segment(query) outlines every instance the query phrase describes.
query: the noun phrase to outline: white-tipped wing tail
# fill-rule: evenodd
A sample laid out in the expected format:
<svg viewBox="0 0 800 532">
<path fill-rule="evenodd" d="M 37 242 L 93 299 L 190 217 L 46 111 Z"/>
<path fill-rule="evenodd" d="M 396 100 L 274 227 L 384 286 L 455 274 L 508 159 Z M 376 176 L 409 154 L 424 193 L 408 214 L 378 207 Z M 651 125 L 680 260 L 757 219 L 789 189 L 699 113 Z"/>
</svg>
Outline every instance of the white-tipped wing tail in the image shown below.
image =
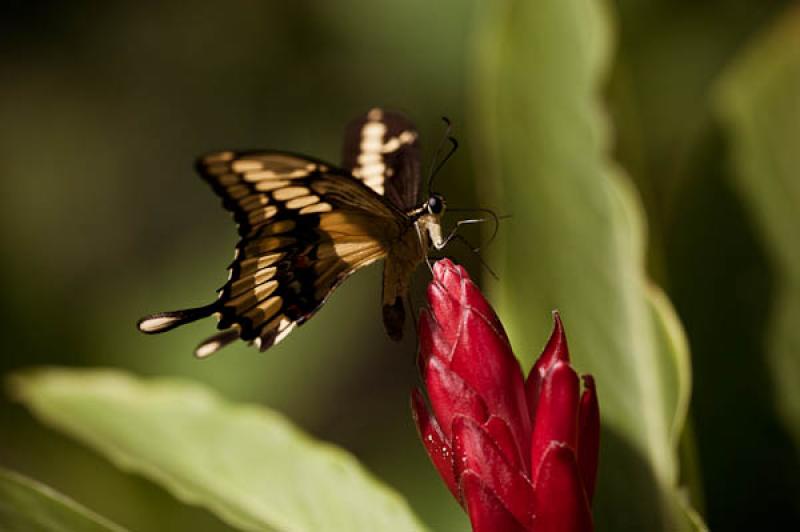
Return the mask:
<svg viewBox="0 0 800 532">
<path fill-rule="evenodd" d="M 240 329 L 237 325 L 218 333 L 202 342 L 195 350 L 195 356 L 200 359 L 207 358 L 234 341 L 240 338 Z"/>
<path fill-rule="evenodd" d="M 140 319 L 137 323 L 138 330 L 147 334 L 156 334 L 168 331 L 185 324 L 210 316 L 214 310 L 213 305 L 176 311 L 162 312 L 146 316 Z"/>
</svg>

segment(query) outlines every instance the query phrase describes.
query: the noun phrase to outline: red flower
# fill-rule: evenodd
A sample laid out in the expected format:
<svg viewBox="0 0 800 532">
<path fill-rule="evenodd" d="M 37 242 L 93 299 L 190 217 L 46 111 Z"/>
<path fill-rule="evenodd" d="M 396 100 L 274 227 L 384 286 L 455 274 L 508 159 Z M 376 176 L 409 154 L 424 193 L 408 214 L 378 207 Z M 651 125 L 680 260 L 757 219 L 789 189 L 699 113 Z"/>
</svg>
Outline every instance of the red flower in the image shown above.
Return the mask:
<svg viewBox="0 0 800 532">
<path fill-rule="evenodd" d="M 464 269 L 445 258 L 434 265 L 434 278 L 428 288 L 429 311 L 423 309 L 419 324 L 420 348 L 419 362 L 430 405 L 428 410 L 420 390 L 412 392 L 412 409 L 419 432 L 428 453 L 447 486 L 469 514 L 475 532 L 583 532 L 593 530 L 590 506 L 595 484 L 599 438 L 599 410 L 593 379 L 584 375 L 584 390 L 581 396 L 578 376 L 570 365 L 566 339 L 558 314 L 554 314 L 554 329 L 546 347 L 525 380 L 499 319 Z"/>
</svg>

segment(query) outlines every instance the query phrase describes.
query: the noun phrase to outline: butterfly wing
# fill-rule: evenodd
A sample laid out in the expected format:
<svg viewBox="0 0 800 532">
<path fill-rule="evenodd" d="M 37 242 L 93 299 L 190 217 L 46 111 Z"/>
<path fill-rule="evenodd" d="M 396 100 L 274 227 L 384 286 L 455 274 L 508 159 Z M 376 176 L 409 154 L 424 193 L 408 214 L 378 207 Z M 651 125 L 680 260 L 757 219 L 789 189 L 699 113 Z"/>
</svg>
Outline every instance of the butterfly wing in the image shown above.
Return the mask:
<svg viewBox="0 0 800 532">
<path fill-rule="evenodd" d="M 417 131 L 412 123 L 402 114 L 374 108 L 349 124 L 346 130 L 343 154 L 343 166 L 351 171 L 354 177 L 360 179 L 379 194 L 383 195 L 394 205 L 407 213 L 418 206 L 420 186 L 420 157 Z M 383 319 L 385 328 L 390 337 L 396 340 L 401 338 L 405 319 L 404 300 L 410 275 L 416 267 L 416 260 L 403 260 L 417 255 L 417 240 L 401 244 L 398 248 L 408 248 L 409 253 L 396 252 L 385 262 L 383 285 Z"/>
<path fill-rule="evenodd" d="M 343 166 L 377 193 L 384 196 L 394 205 L 404 212 L 417 206 L 420 187 L 420 158 L 417 132 L 413 124 L 402 114 L 374 108 L 347 125 L 343 153 Z"/>
<path fill-rule="evenodd" d="M 226 151 L 209 155 L 197 161 L 197 169 L 223 200 L 224 207 L 233 212 L 241 239 L 237 245 L 228 281 L 220 290 L 218 301 L 201 308 L 157 314 L 140 320 L 139 327 L 143 332 L 156 333 L 214 314 L 218 316 L 220 333 L 202 343 L 195 352 L 199 356 L 208 356 L 237 338 L 256 343 L 263 351 L 283 339 L 296 327 L 311 318 L 338 285 L 353 272 L 385 256 L 407 226 L 407 218 L 391 204 L 345 172 L 311 159 L 283 152 L 238 152 Z"/>
</svg>

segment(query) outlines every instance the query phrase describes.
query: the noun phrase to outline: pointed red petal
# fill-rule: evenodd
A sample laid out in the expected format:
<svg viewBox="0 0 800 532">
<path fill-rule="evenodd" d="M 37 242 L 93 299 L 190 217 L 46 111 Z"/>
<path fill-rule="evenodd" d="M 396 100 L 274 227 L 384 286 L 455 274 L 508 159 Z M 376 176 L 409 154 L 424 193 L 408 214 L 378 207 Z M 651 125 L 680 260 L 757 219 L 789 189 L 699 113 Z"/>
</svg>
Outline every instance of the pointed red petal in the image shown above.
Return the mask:
<svg viewBox="0 0 800 532">
<path fill-rule="evenodd" d="M 496 332 L 508 342 L 508 337 L 499 319 L 494 310 L 482 294 L 479 289 L 471 279 L 467 276 L 462 288 L 462 298 L 464 303 L 485 317 L 492 325 Z"/>
<path fill-rule="evenodd" d="M 463 268 L 459 269 L 451 260 L 445 258 L 436 262 L 433 267 L 433 280 L 428 287 L 428 299 L 435 318 L 440 324 L 449 343 L 453 341 L 452 335 L 456 334 L 458 323 L 458 315 L 462 310 L 462 276 L 465 272 Z"/>
<path fill-rule="evenodd" d="M 461 476 L 460 484 L 463 501 L 469 515 L 473 532 L 526 532 L 526 527 L 520 524 L 505 507 L 491 490 L 485 486 L 474 472 L 467 471 Z"/>
<path fill-rule="evenodd" d="M 567 446 L 574 451 L 577 447 L 578 404 L 579 400 L 579 383 L 577 375 L 567 362 L 557 361 L 553 367 L 546 375 L 544 379 L 536 411 L 531 446 L 531 464 L 532 478 L 536 477 L 545 451 L 552 442 L 560 442 Z"/>
<path fill-rule="evenodd" d="M 483 316 L 469 309 L 465 314 L 461 332 L 453 352 L 450 368 L 462 378 L 483 400 L 490 415 L 495 415 L 504 420 L 511 430 L 520 449 L 525 449 L 529 446 L 531 430 L 530 416 L 528 410 L 522 371 L 507 342 L 495 332 L 490 323 Z"/>
<path fill-rule="evenodd" d="M 447 440 L 452 440 L 452 424 L 455 417 L 461 415 L 475 420 L 479 423 L 483 423 L 488 417 L 486 406 L 484 402 L 480 397 L 461 377 L 451 370 L 438 357 L 434 357 L 429 360 L 426 375 L 426 387 L 433 412 Z"/>
<path fill-rule="evenodd" d="M 462 417 L 454 419 L 452 446 L 455 477 L 459 479 L 466 470 L 475 472 L 485 486 L 493 492 L 518 522 L 526 525 L 530 523 L 533 517 L 532 507 L 533 495 L 532 485 L 523 475 L 522 471 L 511 466 L 500 449 L 486 430 L 473 420 Z"/>
<path fill-rule="evenodd" d="M 536 402 L 539 395 L 542 380 L 546 374 L 558 360 L 569 361 L 569 354 L 567 345 L 567 341 L 562 323 L 558 312 L 554 310 L 553 315 L 554 326 L 549 339 L 542 353 L 536 361 L 527 378 L 526 383 L 526 389 L 530 414 L 534 417 L 536 408 Z"/>
<path fill-rule="evenodd" d="M 527 475 L 527 468 L 524 464 L 528 461 L 523 459 L 522 450 L 518 448 L 517 443 L 512 432 L 504 420 L 496 416 L 490 416 L 488 420 L 483 426 L 503 453 L 510 465 L 514 468 L 523 471 L 523 474 Z"/>
<path fill-rule="evenodd" d="M 565 334 L 563 324 L 558 311 L 553 311 L 552 315 L 553 319 L 553 329 L 551 336 L 540 357 L 538 362 L 544 371 L 548 369 L 558 360 L 569 362 L 569 355 L 566 335 Z"/>
<path fill-rule="evenodd" d="M 428 359 L 432 356 L 437 356 L 448 362 L 451 356 L 452 346 L 446 343 L 439 329 L 438 325 L 427 309 L 422 309 L 419 316 L 418 325 L 419 347 L 418 362 L 421 374 L 424 376 Z"/>
<path fill-rule="evenodd" d="M 457 290 L 451 292 L 440 282 L 435 278 L 427 287 L 427 296 L 428 302 L 432 315 L 438 326 L 442 336 L 448 345 L 454 344 L 458 335 L 459 326 L 463 307 L 458 300 L 459 294 Z"/>
<path fill-rule="evenodd" d="M 460 285 L 463 278 L 468 276 L 464 268 L 454 263 L 449 258 L 443 258 L 435 263 L 433 267 L 433 275 L 435 280 L 443 285 L 448 292 L 454 295 L 460 292 Z"/>
<path fill-rule="evenodd" d="M 534 499 L 534 509 L 535 513 L 534 528 L 535 532 L 593 532 L 592 517 L 580 477 L 574 453 L 570 448 L 562 444 L 553 442 L 546 450 L 535 482 Z"/>
<path fill-rule="evenodd" d="M 431 460 L 450 491 L 458 501 L 459 496 L 453 470 L 451 446 L 445 440 L 436 420 L 430 416 L 421 393 L 418 389 L 413 389 L 411 399 L 412 415 L 423 443 Z"/>
<path fill-rule="evenodd" d="M 589 375 L 583 375 L 584 391 L 581 398 L 579 410 L 578 439 L 578 449 L 577 460 L 590 506 L 592 501 L 595 487 L 598 463 L 600 428 L 599 406 L 593 377 Z"/>
<path fill-rule="evenodd" d="M 460 278 L 463 279 L 465 278 L 468 279 L 470 278 L 469 274 L 465 268 L 460 264 L 456 264 L 454 263 L 449 259 L 443 259 L 446 260 L 451 263 L 453 264 L 453 268 Z"/>
</svg>

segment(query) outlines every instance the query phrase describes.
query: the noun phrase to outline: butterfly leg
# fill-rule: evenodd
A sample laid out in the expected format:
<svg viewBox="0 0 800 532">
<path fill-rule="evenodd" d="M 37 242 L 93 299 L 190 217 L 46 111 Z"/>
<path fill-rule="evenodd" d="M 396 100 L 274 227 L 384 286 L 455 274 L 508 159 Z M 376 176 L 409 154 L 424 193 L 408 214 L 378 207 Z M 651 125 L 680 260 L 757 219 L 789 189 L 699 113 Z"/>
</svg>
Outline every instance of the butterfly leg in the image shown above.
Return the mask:
<svg viewBox="0 0 800 532">
<path fill-rule="evenodd" d="M 477 224 L 482 223 L 489 221 L 488 219 L 484 218 L 479 218 L 477 219 L 470 219 L 460 220 L 456 222 L 456 225 L 447 236 L 447 237 L 443 239 L 441 243 L 434 243 L 434 247 L 438 250 L 442 249 L 452 240 L 458 236 L 458 232 L 459 228 L 463 225 Z"/>
</svg>

